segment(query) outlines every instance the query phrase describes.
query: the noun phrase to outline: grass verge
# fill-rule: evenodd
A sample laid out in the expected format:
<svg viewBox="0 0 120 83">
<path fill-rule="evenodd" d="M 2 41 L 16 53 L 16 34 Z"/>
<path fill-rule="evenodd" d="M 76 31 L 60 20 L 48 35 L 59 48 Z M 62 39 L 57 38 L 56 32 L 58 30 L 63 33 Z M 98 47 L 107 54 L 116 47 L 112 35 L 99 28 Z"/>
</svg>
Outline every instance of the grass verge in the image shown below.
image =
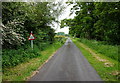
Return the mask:
<svg viewBox="0 0 120 83">
<path fill-rule="evenodd" d="M 76 45 L 79 49 L 80 47 L 80 49 L 83 54 L 87 59 L 89 62 L 95 69 L 102 79 L 102 80 L 107 81 L 118 81 L 119 80 L 120 82 L 120 71 L 118 70 L 118 66 L 119 62 L 104 55 L 99 53 L 96 51 L 90 48 L 86 45 L 80 42 L 76 39 L 73 39 L 73 41 Z"/>
<path fill-rule="evenodd" d="M 120 59 L 118 57 L 118 45 L 110 45 L 108 44 L 104 41 L 88 40 L 88 39 L 81 38 L 77 40 L 81 41 L 80 42 L 86 45 L 90 48 L 93 49 L 99 53 L 104 55 L 110 58 L 120 62 Z"/>
<path fill-rule="evenodd" d="M 45 51 L 40 51 L 41 56 L 39 56 L 36 58 L 31 59 L 28 61 L 24 63 L 22 63 L 12 68 L 7 68 L 3 71 L 5 71 L 3 75 L 3 81 L 23 81 L 27 80 L 27 77 L 32 76 L 30 75 L 34 73 L 33 72 L 41 66 L 54 52 L 58 50 L 57 49 L 61 47 L 62 45 L 63 44 L 56 42 L 58 43 L 55 43 L 51 45 L 47 46 L 49 47 L 43 50 Z"/>
</svg>

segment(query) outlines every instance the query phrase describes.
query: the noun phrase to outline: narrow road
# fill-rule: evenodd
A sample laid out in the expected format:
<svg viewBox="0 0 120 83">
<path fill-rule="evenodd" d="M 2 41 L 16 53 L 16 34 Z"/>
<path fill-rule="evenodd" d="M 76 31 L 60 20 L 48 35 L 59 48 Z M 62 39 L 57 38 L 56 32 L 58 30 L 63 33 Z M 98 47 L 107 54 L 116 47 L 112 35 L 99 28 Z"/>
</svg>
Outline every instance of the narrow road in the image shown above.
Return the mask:
<svg viewBox="0 0 120 83">
<path fill-rule="evenodd" d="M 28 80 L 31 81 L 102 81 L 98 74 L 97 73 L 94 69 L 82 54 L 80 51 L 73 42 L 72 42 L 69 38 L 66 42 L 55 54 L 39 71 L 39 73 L 38 73 Z"/>
</svg>

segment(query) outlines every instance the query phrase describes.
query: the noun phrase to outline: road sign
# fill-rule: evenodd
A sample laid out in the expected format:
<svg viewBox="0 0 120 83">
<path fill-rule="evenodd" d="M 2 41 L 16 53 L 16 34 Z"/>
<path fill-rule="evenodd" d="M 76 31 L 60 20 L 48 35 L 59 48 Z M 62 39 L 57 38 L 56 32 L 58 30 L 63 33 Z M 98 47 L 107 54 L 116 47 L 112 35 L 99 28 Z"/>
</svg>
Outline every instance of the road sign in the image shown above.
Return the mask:
<svg viewBox="0 0 120 83">
<path fill-rule="evenodd" d="M 35 40 L 35 36 L 34 38 L 33 34 L 31 30 L 30 37 L 29 36 L 28 40 L 31 40 L 31 47 L 33 50 L 33 40 Z"/>
<path fill-rule="evenodd" d="M 30 36 L 28 40 L 34 40 L 35 38 L 31 32 L 30 35 Z"/>
</svg>

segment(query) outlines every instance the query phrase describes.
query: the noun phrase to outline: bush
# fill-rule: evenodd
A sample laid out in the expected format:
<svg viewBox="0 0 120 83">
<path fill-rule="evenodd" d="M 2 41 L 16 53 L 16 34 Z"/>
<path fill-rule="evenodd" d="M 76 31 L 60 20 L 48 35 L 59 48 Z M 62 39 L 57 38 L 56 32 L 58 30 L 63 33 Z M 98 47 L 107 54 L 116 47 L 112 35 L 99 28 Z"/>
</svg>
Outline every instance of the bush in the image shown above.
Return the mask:
<svg viewBox="0 0 120 83">
<path fill-rule="evenodd" d="M 30 59 L 35 58 L 41 55 L 40 52 L 41 51 L 48 47 L 50 44 L 50 42 L 43 42 L 35 44 L 34 45 L 33 49 L 34 47 L 33 51 L 30 46 L 31 45 L 26 44 L 25 46 L 20 46 L 22 47 L 17 48 L 17 50 L 13 49 L 8 50 L 10 49 L 3 49 L 2 58 L 2 65 L 3 69 L 6 68 L 17 66 L 18 64 L 28 61 Z"/>
<path fill-rule="evenodd" d="M 54 37 L 56 41 L 56 42 L 60 42 L 60 43 L 64 44 L 66 40 L 66 37 L 64 36 L 56 36 Z"/>
<path fill-rule="evenodd" d="M 32 58 L 34 58 L 40 56 L 40 54 L 39 49 L 35 46 L 36 47 L 32 50 L 31 48 L 25 49 L 27 50 L 20 48 L 22 49 L 15 50 L 11 49 L 13 50 L 4 50 L 6 49 L 3 50 L 2 59 L 2 67 L 5 68 L 13 67 L 19 64 L 27 61 Z"/>
</svg>

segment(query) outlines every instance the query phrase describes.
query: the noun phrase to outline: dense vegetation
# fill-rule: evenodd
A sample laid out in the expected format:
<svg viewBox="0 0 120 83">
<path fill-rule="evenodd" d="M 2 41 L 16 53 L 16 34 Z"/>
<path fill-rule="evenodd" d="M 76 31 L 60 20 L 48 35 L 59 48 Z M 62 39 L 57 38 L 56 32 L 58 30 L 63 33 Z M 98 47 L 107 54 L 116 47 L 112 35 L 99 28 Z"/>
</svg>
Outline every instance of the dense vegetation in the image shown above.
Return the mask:
<svg viewBox="0 0 120 83">
<path fill-rule="evenodd" d="M 5 68 L 13 67 L 21 63 L 28 61 L 29 59 L 37 57 L 41 55 L 39 50 L 36 45 L 33 50 L 31 48 L 27 49 L 23 49 L 23 48 L 16 50 L 3 50 L 3 56 L 2 61 L 3 59 L 2 63 L 2 67 Z"/>
<path fill-rule="evenodd" d="M 33 3 L 16 2 L 3 2 L 2 5 L 2 20 L 3 26 L 2 30 L 3 38 L 3 49 L 6 48 L 16 48 L 21 45 L 23 45 L 27 43 L 29 43 L 28 38 L 30 32 L 31 32 L 32 30 L 35 35 L 36 39 L 35 44 L 39 44 L 37 43 L 47 41 L 53 42 L 54 34 L 55 36 L 54 31 L 49 25 L 54 19 L 54 17 L 50 15 L 50 11 L 51 11 L 49 7 L 47 2 Z M 45 10 L 47 11 L 44 11 Z"/>
<path fill-rule="evenodd" d="M 44 50 L 47 46 L 54 43 L 55 41 L 55 31 L 50 24 L 54 23 L 52 22 L 57 22 L 57 19 L 54 19 L 59 16 L 59 15 L 62 10 L 62 8 L 59 8 L 60 10 L 57 9 L 58 5 L 62 5 L 58 3 L 57 4 L 53 2 L 54 3 L 46 2 L 3 2 L 2 5 L 2 37 L 2 45 L 3 51 L 2 55 L 3 59 L 2 62 L 3 62 L 2 66 L 3 68 L 12 67 L 17 65 L 23 62 L 25 62 L 32 58 L 34 58 L 41 55 L 40 52 L 40 51 Z M 36 38 L 34 41 L 34 48 L 33 51 L 30 47 L 30 41 L 28 40 L 29 34 L 32 30 L 33 32 L 33 33 Z"/>
<path fill-rule="evenodd" d="M 120 18 L 119 19 L 120 12 L 119 7 L 120 3 L 118 2 L 96 2 L 98 3 L 94 2 L 77 2 L 73 3 L 68 3 L 71 4 L 75 4 L 71 10 L 71 12 L 75 12 L 76 13 L 76 17 L 75 15 L 74 19 L 64 19 L 61 23 L 61 27 L 68 26 L 69 26 L 70 31 L 69 33 L 73 36 L 78 38 L 83 37 L 81 38 L 93 39 L 102 41 L 106 41 L 109 44 L 119 44 L 120 35 L 120 31 L 119 26 L 120 28 L 120 22 L 119 24 Z"/>
</svg>

